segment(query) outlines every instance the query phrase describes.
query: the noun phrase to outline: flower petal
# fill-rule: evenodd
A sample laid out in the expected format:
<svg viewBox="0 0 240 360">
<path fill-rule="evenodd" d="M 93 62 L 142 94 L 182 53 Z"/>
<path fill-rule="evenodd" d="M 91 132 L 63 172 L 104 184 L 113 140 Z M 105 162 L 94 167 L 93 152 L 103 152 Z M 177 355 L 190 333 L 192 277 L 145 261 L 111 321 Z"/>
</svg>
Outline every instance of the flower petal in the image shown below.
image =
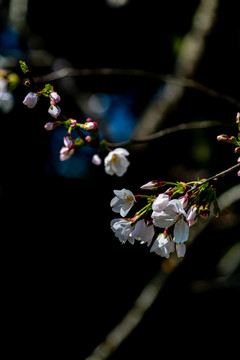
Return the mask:
<svg viewBox="0 0 240 360">
<path fill-rule="evenodd" d="M 189 234 L 189 227 L 188 223 L 181 218 L 175 223 L 175 224 L 173 232 L 173 237 L 174 235 L 173 241 L 176 243 L 183 243 L 183 242 L 187 241 Z"/>
<path fill-rule="evenodd" d="M 157 217 L 156 214 L 153 218 L 153 222 L 155 226 L 162 228 L 169 227 L 173 225 L 177 220 L 178 216 L 177 214 L 173 214 L 173 215 L 166 212 L 167 211 L 161 211 Z M 154 215 L 155 211 L 153 214 Z"/>
</svg>

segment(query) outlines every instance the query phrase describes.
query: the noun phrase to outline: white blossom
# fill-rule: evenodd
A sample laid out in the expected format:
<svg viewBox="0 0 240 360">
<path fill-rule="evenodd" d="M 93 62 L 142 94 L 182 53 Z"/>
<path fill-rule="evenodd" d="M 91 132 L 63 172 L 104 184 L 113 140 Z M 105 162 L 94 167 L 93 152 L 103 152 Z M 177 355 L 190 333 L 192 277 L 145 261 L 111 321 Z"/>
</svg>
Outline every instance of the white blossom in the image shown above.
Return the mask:
<svg viewBox="0 0 240 360">
<path fill-rule="evenodd" d="M 163 228 L 169 227 L 174 225 L 173 234 L 173 241 L 177 243 L 181 243 L 185 242 L 188 238 L 189 232 L 189 226 L 185 219 L 187 215 L 183 208 L 182 204 L 178 199 L 174 199 L 169 202 L 164 210 L 160 212 L 156 212 L 152 216 L 154 225 L 158 227 Z"/>
<path fill-rule="evenodd" d="M 117 148 L 117 149 L 110 151 L 108 155 L 105 157 L 104 162 L 105 166 L 105 170 L 107 174 L 112 175 L 116 174 L 118 176 L 123 176 L 127 170 L 127 169 L 130 164 L 130 163 L 126 157 L 127 155 L 128 157 L 129 153 L 126 149 L 121 148 Z"/>
<path fill-rule="evenodd" d="M 150 225 L 147 224 L 144 219 L 140 219 L 136 224 L 133 231 L 132 230 L 131 236 L 135 239 L 141 242 L 141 244 L 147 243 L 148 247 L 151 243 L 155 232 L 154 230 L 154 226 L 152 224 Z"/>
<path fill-rule="evenodd" d="M 0 107 L 3 113 L 8 113 L 13 109 L 14 105 L 14 98 L 12 94 L 10 92 L 4 91 L 5 92 L 0 92 Z"/>
<path fill-rule="evenodd" d="M 111 206 L 113 211 L 117 213 L 120 213 L 121 216 L 124 217 L 126 216 L 136 201 L 134 195 L 130 190 L 124 189 L 120 190 L 114 190 L 114 194 L 117 195 L 111 200 L 110 205 Z"/>
<path fill-rule="evenodd" d="M 157 198 L 153 201 L 152 205 L 153 215 L 152 217 L 154 218 L 155 216 L 155 212 L 158 213 L 164 210 L 169 202 L 169 195 L 168 195 L 164 193 L 160 193 Z M 157 214 L 156 215 L 157 217 Z"/>
<path fill-rule="evenodd" d="M 115 219 L 113 219 L 110 224 L 111 228 L 116 236 L 122 244 L 125 244 L 128 240 L 132 245 L 134 242 L 134 238 L 130 236 L 133 229 L 132 226 L 132 222 L 129 221 L 125 219 L 119 218 Z"/>
<path fill-rule="evenodd" d="M 161 235 L 160 233 L 154 242 L 150 250 L 151 252 L 155 252 L 156 254 L 169 259 L 170 253 L 174 252 L 175 248 L 174 243 L 171 238 L 171 237 L 163 233 Z"/>
</svg>

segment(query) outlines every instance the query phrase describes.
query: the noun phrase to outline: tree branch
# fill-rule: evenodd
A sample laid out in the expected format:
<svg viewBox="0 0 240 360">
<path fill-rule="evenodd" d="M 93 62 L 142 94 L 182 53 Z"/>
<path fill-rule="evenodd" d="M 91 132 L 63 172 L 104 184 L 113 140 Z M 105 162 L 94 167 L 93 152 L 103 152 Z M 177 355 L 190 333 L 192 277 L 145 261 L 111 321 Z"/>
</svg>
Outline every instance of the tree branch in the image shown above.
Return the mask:
<svg viewBox="0 0 240 360">
<path fill-rule="evenodd" d="M 191 88 L 202 92 L 217 99 L 222 100 L 234 105 L 239 108 L 240 106 L 240 101 L 232 97 L 225 94 L 222 94 L 196 81 L 191 79 L 178 76 L 171 75 L 165 74 L 160 74 L 140 69 L 131 69 L 111 68 L 81 69 L 72 68 L 68 67 L 63 68 L 45 75 L 33 77 L 35 83 L 45 83 L 49 82 L 54 81 L 68 77 L 95 76 L 119 76 L 136 77 L 140 77 L 152 79 L 187 88 Z"/>
<path fill-rule="evenodd" d="M 153 134 L 139 138 L 134 138 L 124 141 L 116 143 L 112 143 L 108 142 L 108 144 L 110 148 L 114 148 L 134 144 L 139 144 L 148 142 L 156 140 L 169 134 L 174 133 L 179 131 L 195 129 L 200 129 L 218 126 L 233 126 L 233 124 L 227 124 L 220 121 L 214 120 L 205 120 L 207 121 L 192 122 L 188 123 L 184 123 L 161 130 Z"/>
<path fill-rule="evenodd" d="M 132 307 L 126 315 L 115 328 L 112 329 L 106 337 L 104 341 L 97 346 L 90 356 L 84 360 L 106 360 L 121 344 L 129 335 L 141 322 L 145 314 L 150 308 L 159 295 L 165 284 L 168 280 L 171 274 L 178 269 L 178 267 L 181 262 L 177 257 L 171 257 L 170 259 L 163 261 L 161 267 L 157 273 L 144 288 Z M 235 202 L 240 200 L 240 185 L 236 185 L 224 193 L 218 198 L 218 202 L 223 211 L 231 206 Z M 209 221 L 199 221 L 191 230 L 188 243 L 192 243 L 206 227 L 209 223 Z M 213 215 L 210 213 L 209 220 L 213 219 Z"/>
</svg>

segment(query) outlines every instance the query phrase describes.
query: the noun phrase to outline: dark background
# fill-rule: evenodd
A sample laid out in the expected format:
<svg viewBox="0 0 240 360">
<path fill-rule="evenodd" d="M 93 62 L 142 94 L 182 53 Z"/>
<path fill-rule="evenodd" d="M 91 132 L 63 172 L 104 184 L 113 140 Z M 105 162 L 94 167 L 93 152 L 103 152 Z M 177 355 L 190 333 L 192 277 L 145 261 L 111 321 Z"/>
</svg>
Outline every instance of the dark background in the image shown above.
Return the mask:
<svg viewBox="0 0 240 360">
<path fill-rule="evenodd" d="M 133 146 L 129 148 L 131 166 L 123 178 L 112 177 L 105 174 L 103 169 L 90 164 L 90 154 L 79 154 L 69 166 L 58 161 L 62 133 L 55 136 L 44 130 L 43 125 L 50 120 L 44 105 L 29 110 L 21 104 L 27 91 L 22 85 L 14 91 L 16 105 L 10 114 L 1 114 L 1 219 L 2 308 L 4 340 L 9 358 L 14 354 L 23 355 L 27 358 L 62 357 L 69 359 L 84 359 L 127 312 L 142 289 L 160 267 L 162 259 L 141 246 L 121 245 L 112 233 L 109 224 L 114 216 L 109 205 L 115 189 L 127 188 L 138 194 L 140 186 L 150 180 L 195 180 L 199 174 L 210 176 L 236 163 L 236 158 L 230 145 L 216 143 L 216 135 L 226 132 L 232 134 L 236 129 L 223 127 L 190 131 L 174 134 L 150 144 L 143 150 Z M 80 69 L 105 67 L 142 69 L 162 74 L 172 74 L 174 67 L 177 45 L 191 26 L 192 17 L 199 1 L 129 1 L 127 5 L 119 8 L 111 8 L 103 1 L 74 1 L 62 2 L 45 1 L 29 1 L 26 29 L 20 34 L 15 34 L 15 42 L 5 41 L 7 32 L 13 35 L 8 19 L 8 1 L 1 1 L 1 55 L 26 60 L 36 75 L 46 74 L 65 63 Z M 169 281 L 139 327 L 110 359 L 140 358 L 153 359 L 164 354 L 193 356 L 209 354 L 215 356 L 226 351 L 229 357 L 238 350 L 237 333 L 239 318 L 239 268 L 224 286 L 210 286 L 207 291 L 192 291 L 192 284 L 198 280 L 209 281 L 217 276 L 216 266 L 223 254 L 239 240 L 239 202 L 228 211 L 234 218 L 227 229 L 223 220 L 214 221 L 188 250 L 183 263 Z M 122 121 L 132 129 L 155 92 L 164 85 L 157 80 L 139 78 L 90 76 L 74 78 L 69 84 L 58 81 L 53 82 L 54 88 L 62 95 L 61 106 L 64 113 L 83 122 L 88 115 L 78 100 L 85 94 L 105 94 L 111 105 L 109 112 L 100 125 L 112 129 L 110 140 L 125 140 L 130 134 L 123 131 L 123 126 L 116 116 L 123 109 L 126 116 Z M 239 67 L 240 29 L 237 3 L 220 1 L 217 22 L 207 42 L 205 53 L 194 79 L 234 98 L 239 99 Z M 227 124 L 233 122 L 238 109 L 233 105 L 188 88 L 179 107 L 167 120 L 165 127 L 184 122 L 202 120 L 220 120 Z M 219 194 L 239 181 L 235 173 L 219 185 Z M 11 70 L 21 73 L 16 62 Z"/>
</svg>

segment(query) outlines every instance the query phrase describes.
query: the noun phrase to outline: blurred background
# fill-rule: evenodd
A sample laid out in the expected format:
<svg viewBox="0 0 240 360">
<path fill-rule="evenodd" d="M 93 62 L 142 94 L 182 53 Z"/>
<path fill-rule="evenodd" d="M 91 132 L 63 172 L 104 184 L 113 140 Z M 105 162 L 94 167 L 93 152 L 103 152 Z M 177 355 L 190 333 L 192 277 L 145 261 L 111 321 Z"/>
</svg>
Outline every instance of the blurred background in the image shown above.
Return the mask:
<svg viewBox="0 0 240 360">
<path fill-rule="evenodd" d="M 235 164 L 237 159 L 230 144 L 217 143 L 216 138 L 220 133 L 236 134 L 235 117 L 239 109 L 239 73 L 240 29 L 237 2 L 216 1 L 213 20 L 195 17 L 197 10 L 207 1 L 93 0 L 60 2 L 54 1 L 0 0 L 0 68 L 13 72 L 22 77 L 18 61 L 25 60 L 35 76 L 42 76 L 65 67 L 94 70 L 92 75 L 62 78 L 50 82 L 61 97 L 61 106 L 63 113 L 83 123 L 88 116 L 99 122 L 101 135 L 109 141 L 116 142 L 127 140 L 132 136 L 142 135 L 182 123 L 206 120 L 221 121 L 221 126 L 175 133 L 141 146 L 128 146 L 131 164 L 127 173 L 121 178 L 107 176 L 102 167 L 96 167 L 91 162 L 92 152 L 82 151 L 66 162 L 59 162 L 59 151 L 62 146 L 63 130 L 45 131 L 44 124 L 51 120 L 44 105 L 29 109 L 21 104 L 28 90 L 21 84 L 10 95 L 13 106 L 7 110 L 0 99 L 1 137 L 1 175 L 0 179 L 1 217 L 2 296 L 4 305 L 2 309 L 4 341 L 8 358 L 20 354 L 32 359 L 45 356 L 73 359 L 85 359 L 127 312 L 143 288 L 160 268 L 163 260 L 143 246 L 121 245 L 110 229 L 110 222 L 115 216 L 110 207 L 114 189 L 126 188 L 138 194 L 140 186 L 153 179 L 175 181 L 189 181 L 211 176 Z M 171 277 L 141 324 L 110 358 L 115 360 L 129 358 L 152 359 L 165 354 L 177 355 L 181 353 L 193 356 L 193 351 L 215 355 L 237 351 L 237 325 L 239 321 L 240 279 L 239 270 L 239 218 L 240 205 L 239 200 L 221 215 L 219 219 L 212 221 L 188 249 L 184 260 Z M 193 88 L 181 88 L 172 104 L 165 99 L 169 84 L 159 78 L 163 75 L 186 76 L 230 98 L 224 99 Z M 195 33 L 193 44 L 181 57 L 186 38 L 194 24 L 201 20 L 203 32 L 211 20 L 200 51 L 202 33 Z M 232 174 L 219 184 L 218 195 L 240 182 L 236 174 Z M 138 69 L 157 76 L 114 75 L 114 69 Z M 219 261 L 235 246 L 234 254 L 226 268 L 232 272 L 219 274 Z M 95 75 L 94 69 L 113 68 L 113 75 Z M 153 131 L 151 119 L 146 120 L 153 107 L 157 121 Z M 191 59 L 198 50 L 196 65 L 190 70 Z M 165 105 L 166 111 L 160 114 Z"/>
</svg>

